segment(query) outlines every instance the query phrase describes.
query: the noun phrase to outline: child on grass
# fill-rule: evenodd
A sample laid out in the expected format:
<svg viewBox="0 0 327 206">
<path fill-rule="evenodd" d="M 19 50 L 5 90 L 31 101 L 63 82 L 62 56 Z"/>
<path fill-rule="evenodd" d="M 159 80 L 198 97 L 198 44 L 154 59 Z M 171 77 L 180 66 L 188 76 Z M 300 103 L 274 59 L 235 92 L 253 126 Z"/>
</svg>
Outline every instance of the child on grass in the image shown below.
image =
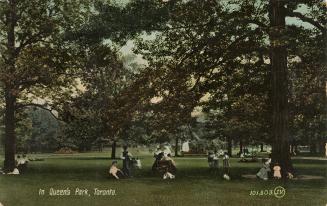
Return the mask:
<svg viewBox="0 0 327 206">
<path fill-rule="evenodd" d="M 275 179 L 281 179 L 281 167 L 280 167 L 278 162 L 276 163 L 275 164 L 273 168 L 274 174 L 275 175 L 273 175 Z"/>
<path fill-rule="evenodd" d="M 113 161 L 111 166 L 109 170 L 109 174 L 110 174 L 116 178 L 116 179 L 120 179 L 119 176 L 123 176 L 123 172 L 117 167 L 117 161 Z"/>
</svg>

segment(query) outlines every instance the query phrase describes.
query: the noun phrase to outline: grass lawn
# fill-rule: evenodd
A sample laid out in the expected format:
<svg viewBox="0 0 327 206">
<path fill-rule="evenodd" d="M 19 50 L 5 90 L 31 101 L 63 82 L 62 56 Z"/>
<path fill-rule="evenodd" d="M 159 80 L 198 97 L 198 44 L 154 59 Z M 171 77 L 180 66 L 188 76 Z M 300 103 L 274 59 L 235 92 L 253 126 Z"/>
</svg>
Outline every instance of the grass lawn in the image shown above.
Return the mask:
<svg viewBox="0 0 327 206">
<path fill-rule="evenodd" d="M 298 174 L 314 175 L 323 176 L 325 179 L 315 180 L 294 180 L 286 182 L 274 180 L 262 181 L 255 179 L 245 179 L 240 176 L 244 174 L 255 174 L 260 167 L 260 163 L 238 163 L 236 158 L 231 160 L 231 181 L 222 180 L 221 175 L 209 172 L 206 159 L 200 158 L 176 158 L 178 171 L 175 180 L 164 181 L 157 175 L 152 174 L 151 169 L 153 158 L 149 156 L 141 156 L 143 169 L 134 172 L 134 178 L 119 180 L 110 179 L 107 175 L 108 167 L 111 161 L 108 153 L 84 153 L 71 155 L 43 155 L 45 161 L 30 162 L 28 172 L 23 175 L 14 176 L 0 175 L 0 202 L 5 206 L 49 206 L 53 205 L 60 206 L 72 206 L 77 205 L 84 206 L 126 206 L 136 205 L 163 206 L 196 206 L 200 205 L 207 206 L 225 205 L 230 206 L 236 205 L 265 206 L 276 205 L 295 206 L 325 206 L 327 202 L 327 161 L 317 160 L 294 160 Z M 278 186 L 283 186 L 286 190 L 286 195 L 279 199 L 272 195 L 250 195 L 251 190 L 259 191 L 272 190 Z M 70 196 L 49 196 L 49 188 L 62 189 L 70 188 L 71 192 Z M 97 196 L 93 195 L 94 188 L 105 189 L 112 189 L 116 191 L 116 196 Z M 88 188 L 90 195 L 75 196 L 75 188 Z M 45 189 L 45 195 L 39 195 L 39 189 Z"/>
</svg>

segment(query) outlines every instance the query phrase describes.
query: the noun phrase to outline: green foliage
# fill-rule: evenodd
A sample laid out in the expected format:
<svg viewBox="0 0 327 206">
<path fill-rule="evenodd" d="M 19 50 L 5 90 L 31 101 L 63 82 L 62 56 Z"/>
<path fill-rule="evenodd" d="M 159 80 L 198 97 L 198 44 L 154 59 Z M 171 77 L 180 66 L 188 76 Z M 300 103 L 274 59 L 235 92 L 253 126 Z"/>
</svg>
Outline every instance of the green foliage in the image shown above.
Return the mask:
<svg viewBox="0 0 327 206">
<path fill-rule="evenodd" d="M 325 86 L 326 72 L 324 46 L 325 38 L 317 33 L 317 32 L 306 29 L 299 30 L 295 30 L 293 40 L 294 46 L 290 48 L 290 53 L 294 59 L 290 65 L 290 76 L 291 80 L 290 91 L 291 91 L 290 100 L 292 120 L 291 125 L 291 132 L 294 144 L 309 145 L 315 147 L 316 142 L 321 145 L 325 142 L 327 133 L 326 132 L 325 124 L 326 120 L 326 84 Z M 321 153 L 324 148 L 319 148 Z M 301 38 L 301 42 L 297 40 Z"/>
<path fill-rule="evenodd" d="M 267 125 L 262 126 L 255 114 L 259 111 L 265 116 L 264 106 L 256 103 L 265 102 L 267 97 L 267 91 L 265 85 L 267 77 L 267 66 L 263 63 L 264 35 L 261 31 L 240 23 L 239 19 L 235 18 L 235 13 L 229 8 L 222 4 L 210 1 L 188 1 L 174 6 L 170 11 L 169 28 L 157 34 L 155 39 L 146 41 L 139 39 L 137 52 L 142 53 L 149 63 L 148 69 L 151 83 L 156 92 L 156 96 L 163 99 L 150 108 L 154 110 L 155 121 L 159 122 L 159 128 L 166 128 L 172 129 L 192 122 L 192 114 L 195 108 L 199 106 L 212 117 L 215 109 L 223 112 L 214 118 L 221 122 L 213 125 L 213 118 L 207 121 L 208 127 L 215 131 L 215 137 L 225 138 L 228 133 L 234 132 L 232 136 L 236 136 L 244 131 L 254 132 Z M 223 98 L 228 95 L 227 101 Z M 251 104 L 254 99 L 255 103 Z"/>
<path fill-rule="evenodd" d="M 142 95 L 136 92 L 142 87 L 136 88 L 135 85 L 138 81 L 138 68 L 129 63 L 128 60 L 132 61 L 133 59 L 125 58 L 123 62 L 116 49 L 107 45 L 99 45 L 98 44 L 89 48 L 88 54 L 85 56 L 84 67 L 81 73 L 80 78 L 85 90 L 81 95 L 71 98 L 71 102 L 66 104 L 63 111 L 63 118 L 67 123 L 65 132 L 65 136 L 74 138 L 79 148 L 84 147 L 88 151 L 93 143 L 99 144 L 104 143 L 108 143 L 120 137 L 124 136 L 123 131 L 126 130 L 127 126 L 133 119 L 133 115 L 137 112 L 137 108 L 142 101 Z"/>
<path fill-rule="evenodd" d="M 120 5 L 112 1 L 95 1 L 93 8 L 94 12 L 86 22 L 78 30 L 67 33 L 67 39 L 72 39 L 81 43 L 90 45 L 100 43 L 108 39 L 116 43 L 123 45 L 130 39 L 132 39 L 141 33 L 145 32 L 150 33 L 155 30 L 163 30 L 166 26 L 165 24 L 169 16 L 167 8 L 173 6 L 174 2 L 167 4 L 160 1 L 146 0 L 132 0 L 124 5 Z"/>
<path fill-rule="evenodd" d="M 315 68 L 315 73 L 302 73 L 296 78 L 290 77 L 291 85 L 297 87 L 293 91 L 303 88 L 309 89 L 315 78 L 319 89 L 319 95 L 311 98 L 311 105 L 307 104 L 308 108 L 317 108 L 316 112 L 309 111 L 310 115 L 306 117 L 306 121 L 312 122 L 304 130 L 311 128 L 315 131 L 316 137 L 325 135 L 320 132 L 324 118 L 322 106 L 325 100 L 322 95 L 324 67 L 322 63 L 324 60 L 322 47 L 325 43 L 325 29 L 321 28 L 325 21 L 321 17 L 325 9 L 321 4 L 301 3 L 303 2 L 286 3 L 285 12 L 287 16 L 299 18 L 298 24 L 288 26 L 286 30 L 277 30 L 269 26 L 269 18 L 268 14 L 270 6 L 267 1 L 256 1 L 228 1 L 224 2 L 202 1 L 188 1 L 177 4 L 169 9 L 169 19 L 167 28 L 154 34 L 155 38 L 150 40 L 138 39 L 138 48 L 136 52 L 141 53 L 149 63 L 148 71 L 151 83 L 155 92 L 155 97 L 162 99 L 151 108 L 156 116 L 155 120 L 160 123 L 159 129 L 169 124 L 173 126 L 187 124 L 194 109 L 200 107 L 206 113 L 208 128 L 214 131 L 215 136 L 220 138 L 229 137 L 237 139 L 246 139 L 246 143 L 258 143 L 262 142 L 271 143 L 272 106 L 271 97 L 271 71 L 269 46 L 283 45 L 292 51 L 289 55 L 290 72 L 297 67 Z M 280 37 L 279 42 L 269 42 L 268 37 L 276 31 Z M 296 91 L 289 100 L 294 99 L 297 103 L 301 103 L 303 96 Z M 295 113 L 303 115 L 306 111 L 303 107 Z M 302 22 L 309 23 L 314 27 L 304 27 Z M 312 81 L 303 81 L 304 76 Z M 301 61 L 297 62 L 293 60 L 300 57 Z M 307 8 L 301 10 L 301 6 Z M 298 44 L 303 41 L 304 45 Z"/>
<path fill-rule="evenodd" d="M 60 127 L 58 121 L 47 111 L 37 108 L 30 108 L 18 117 L 22 121 L 19 121 L 16 129 L 17 135 L 17 151 L 22 152 L 28 153 L 37 152 L 52 152 L 58 149 L 59 143 L 58 145 L 57 139 L 60 131 Z"/>
</svg>

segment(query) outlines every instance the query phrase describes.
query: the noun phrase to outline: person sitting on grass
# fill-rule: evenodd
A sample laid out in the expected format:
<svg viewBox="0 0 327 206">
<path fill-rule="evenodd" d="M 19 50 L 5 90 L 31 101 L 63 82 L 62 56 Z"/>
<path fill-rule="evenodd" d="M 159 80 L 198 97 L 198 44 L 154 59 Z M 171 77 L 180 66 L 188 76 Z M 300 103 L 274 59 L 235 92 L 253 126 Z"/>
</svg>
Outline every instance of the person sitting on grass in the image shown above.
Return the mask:
<svg viewBox="0 0 327 206">
<path fill-rule="evenodd" d="M 256 175 L 258 179 L 259 178 L 263 180 L 268 180 L 268 172 L 270 171 L 270 167 L 265 164 L 263 164 L 263 166 Z"/>
<path fill-rule="evenodd" d="M 159 155 L 160 153 L 164 153 L 163 152 L 160 146 L 158 146 L 155 151 L 154 156 L 156 159 L 157 155 Z"/>
<path fill-rule="evenodd" d="M 281 179 L 281 167 L 280 167 L 278 162 L 276 162 L 273 168 L 274 172 L 273 177 L 276 179 Z"/>
<path fill-rule="evenodd" d="M 120 179 L 119 176 L 123 177 L 124 175 L 122 171 L 117 167 L 117 161 L 113 161 L 111 166 L 109 170 L 109 174 L 110 174 L 116 178 L 116 179 Z"/>
<path fill-rule="evenodd" d="M 15 169 L 11 172 L 10 172 L 6 174 L 13 175 L 19 175 L 20 173 L 18 169 L 17 168 L 13 168 Z"/>
<path fill-rule="evenodd" d="M 19 165 L 21 160 L 21 156 L 19 155 L 18 154 L 15 160 L 15 165 L 18 166 Z"/>
<path fill-rule="evenodd" d="M 155 158 L 155 160 L 152 166 L 152 171 L 155 172 L 159 165 L 160 160 L 162 160 L 164 156 L 164 152 L 161 152 L 154 156 Z"/>
<path fill-rule="evenodd" d="M 24 153 L 21 159 L 20 157 L 17 162 L 17 167 L 21 174 L 25 173 L 27 168 L 28 160 L 28 159 Z"/>
<path fill-rule="evenodd" d="M 176 162 L 172 159 L 171 154 L 168 154 L 166 155 L 161 159 L 164 160 L 172 162 L 171 163 L 171 167 L 169 168 L 171 172 L 176 172 L 177 168 L 176 167 Z"/>
<path fill-rule="evenodd" d="M 176 164 L 174 160 L 172 159 L 171 154 L 166 154 L 168 155 L 164 155 L 163 160 L 171 161 L 172 164 L 175 168 L 176 166 Z"/>
</svg>

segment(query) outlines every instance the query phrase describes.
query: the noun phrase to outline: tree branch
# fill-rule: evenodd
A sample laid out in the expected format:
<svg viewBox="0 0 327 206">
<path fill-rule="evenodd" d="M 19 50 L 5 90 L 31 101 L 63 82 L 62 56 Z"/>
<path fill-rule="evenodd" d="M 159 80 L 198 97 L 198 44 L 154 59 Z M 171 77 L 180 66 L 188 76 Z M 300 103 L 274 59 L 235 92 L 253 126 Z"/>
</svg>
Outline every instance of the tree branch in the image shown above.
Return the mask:
<svg viewBox="0 0 327 206">
<path fill-rule="evenodd" d="M 310 24 L 314 26 L 318 29 L 324 34 L 326 33 L 326 28 L 317 21 L 316 21 L 313 19 L 306 16 L 299 12 L 289 11 L 288 12 L 287 10 L 286 15 L 290 17 L 294 17 L 298 18 L 304 22 L 310 23 Z"/>
<path fill-rule="evenodd" d="M 17 110 L 26 108 L 27 107 L 36 107 L 44 110 L 49 111 L 49 112 L 56 120 L 61 121 L 53 112 L 54 110 L 50 108 L 47 108 L 46 105 L 43 105 L 35 103 L 29 103 L 27 104 L 17 104 L 16 108 Z"/>
<path fill-rule="evenodd" d="M 22 39 L 21 44 L 17 47 L 15 51 L 15 55 L 18 56 L 21 50 L 25 47 L 34 43 L 38 42 L 42 40 L 44 34 L 45 36 L 46 32 L 42 31 L 39 31 L 39 32 L 31 36 L 31 37 L 27 39 L 25 38 L 29 35 L 27 33 Z"/>
<path fill-rule="evenodd" d="M 22 80 L 16 83 L 18 84 L 15 85 L 18 85 L 20 90 L 23 91 L 25 89 L 29 88 L 31 86 L 36 84 L 40 82 L 39 78 L 35 79 L 31 80 L 33 79 L 27 80 Z"/>
</svg>

